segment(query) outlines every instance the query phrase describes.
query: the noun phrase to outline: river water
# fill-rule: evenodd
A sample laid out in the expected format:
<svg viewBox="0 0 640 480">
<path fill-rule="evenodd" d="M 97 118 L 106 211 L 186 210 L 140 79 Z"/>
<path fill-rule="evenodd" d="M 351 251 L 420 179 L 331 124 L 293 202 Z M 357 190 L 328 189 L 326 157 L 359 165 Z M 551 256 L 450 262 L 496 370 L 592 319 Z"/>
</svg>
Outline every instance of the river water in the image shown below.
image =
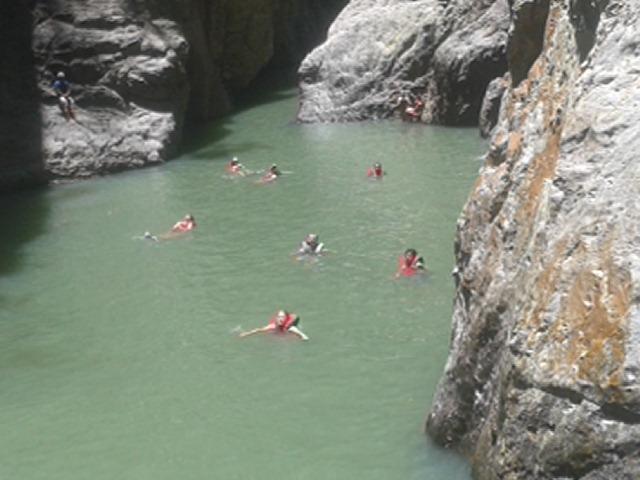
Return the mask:
<svg viewBox="0 0 640 480">
<path fill-rule="evenodd" d="M 164 166 L 2 198 L 0 210 L 4 224 L 0 250 L 0 478 L 25 480 L 326 479 L 469 479 L 468 467 L 460 457 L 435 447 L 422 432 L 423 422 L 446 358 L 450 332 L 452 245 L 455 221 L 479 167 L 478 157 L 485 146 L 474 130 L 436 128 L 389 122 L 339 125 L 295 125 L 290 122 L 296 107 L 295 91 L 275 91 L 197 134 L 184 156 Z M 279 307 L 299 313 L 309 342 L 269 334 L 238 340 L 238 331 L 263 325 Z M 261 169 L 275 161 L 287 173 L 273 185 L 257 186 L 254 178 L 225 179 L 224 164 L 234 154 L 250 169 Z M 423 254 L 431 273 L 424 279 L 393 280 L 397 256 L 409 246 Z M 155 243 L 137 238 L 146 230 L 162 233 L 186 213 L 192 213 L 200 226 L 180 239 Z M 290 255 L 308 232 L 317 232 L 330 252 L 318 262 L 298 262 Z M 364 177 L 368 165 L 380 160 L 389 174 L 380 182 Z"/>
</svg>

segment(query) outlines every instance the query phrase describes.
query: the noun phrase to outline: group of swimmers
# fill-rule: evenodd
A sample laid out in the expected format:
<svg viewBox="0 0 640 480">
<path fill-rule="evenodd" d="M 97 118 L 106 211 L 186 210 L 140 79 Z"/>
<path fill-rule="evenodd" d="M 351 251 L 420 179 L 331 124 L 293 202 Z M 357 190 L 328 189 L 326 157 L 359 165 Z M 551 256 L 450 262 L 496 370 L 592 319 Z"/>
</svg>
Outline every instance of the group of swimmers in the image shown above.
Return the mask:
<svg viewBox="0 0 640 480">
<path fill-rule="evenodd" d="M 309 337 L 299 328 L 300 320 L 299 315 L 284 310 L 280 310 L 270 318 L 270 322 L 265 326 L 240 333 L 238 337 L 243 338 L 260 333 L 291 333 L 303 340 L 309 340 Z M 398 267 L 394 278 L 407 277 L 413 277 L 426 271 L 424 259 L 412 248 L 408 248 L 398 260 Z M 320 240 L 319 235 L 315 233 L 309 233 L 302 241 L 296 253 L 299 259 L 317 257 L 326 253 L 324 245 Z M 187 214 L 172 227 L 170 231 L 165 234 L 157 236 L 145 231 L 144 238 L 156 241 L 167 239 L 192 231 L 196 228 L 197 224 L 193 215 Z M 225 170 L 228 174 L 241 176 L 245 176 L 251 173 L 239 162 L 237 156 L 226 165 Z M 268 183 L 277 179 L 282 174 L 274 163 L 260 179 L 259 183 Z M 367 170 L 367 176 L 376 179 L 382 179 L 385 173 L 380 162 L 375 164 Z"/>
<path fill-rule="evenodd" d="M 225 170 L 227 174 L 234 176 L 239 176 L 244 177 L 256 173 L 247 169 L 239 162 L 237 157 L 233 157 L 233 159 L 226 165 Z M 273 182 L 279 178 L 282 174 L 276 164 L 272 164 L 270 168 L 261 176 L 257 183 L 261 184 L 265 184 Z"/>
<path fill-rule="evenodd" d="M 300 319 L 299 315 L 280 309 L 270 320 L 266 326 L 240 333 L 239 337 L 242 338 L 260 333 L 291 333 L 305 341 L 310 339 L 299 327 Z M 398 267 L 394 278 L 411 277 L 426 272 L 425 260 L 412 248 L 408 248 L 398 260 Z M 314 233 L 309 233 L 301 243 L 296 253 L 299 258 L 322 256 L 326 251 L 322 242 L 320 242 L 319 235 Z M 227 164 L 225 169 L 228 174 L 245 176 L 247 171 L 236 156 Z M 380 180 L 385 174 L 381 163 L 377 162 L 367 170 L 367 177 Z M 275 164 L 261 179 L 260 183 L 266 183 L 276 180 L 280 174 Z"/>
</svg>

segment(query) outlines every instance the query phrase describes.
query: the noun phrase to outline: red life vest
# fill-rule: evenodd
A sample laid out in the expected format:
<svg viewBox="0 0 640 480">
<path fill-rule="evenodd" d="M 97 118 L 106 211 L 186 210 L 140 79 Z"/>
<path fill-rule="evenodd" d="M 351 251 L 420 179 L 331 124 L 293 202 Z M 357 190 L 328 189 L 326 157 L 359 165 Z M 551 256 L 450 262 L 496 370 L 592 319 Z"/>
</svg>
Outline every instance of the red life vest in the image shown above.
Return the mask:
<svg viewBox="0 0 640 480">
<path fill-rule="evenodd" d="M 409 261 L 403 256 L 399 257 L 398 273 L 408 277 L 415 275 L 418 271 L 417 262 L 418 264 L 419 257 L 416 255 L 413 259 Z"/>
<path fill-rule="evenodd" d="M 383 171 L 380 167 L 380 169 L 369 168 L 367 171 L 367 176 L 370 177 L 382 177 L 383 175 Z"/>
<path fill-rule="evenodd" d="M 273 316 L 270 320 L 269 325 L 273 325 L 278 332 L 287 332 L 290 327 L 294 325 L 297 318 L 296 314 L 287 313 L 285 319 L 281 325 L 278 325 L 277 320 L 277 314 Z"/>
<path fill-rule="evenodd" d="M 172 230 L 174 231 L 181 232 L 187 232 L 193 230 L 195 227 L 195 223 L 190 221 L 180 221 L 174 226 Z"/>
<path fill-rule="evenodd" d="M 272 172 L 268 172 L 261 178 L 261 182 L 264 183 L 268 183 L 274 181 L 278 178 L 278 175 Z"/>
<path fill-rule="evenodd" d="M 239 164 L 233 164 L 229 163 L 226 167 L 226 171 L 229 173 L 239 173 L 241 168 Z"/>
</svg>

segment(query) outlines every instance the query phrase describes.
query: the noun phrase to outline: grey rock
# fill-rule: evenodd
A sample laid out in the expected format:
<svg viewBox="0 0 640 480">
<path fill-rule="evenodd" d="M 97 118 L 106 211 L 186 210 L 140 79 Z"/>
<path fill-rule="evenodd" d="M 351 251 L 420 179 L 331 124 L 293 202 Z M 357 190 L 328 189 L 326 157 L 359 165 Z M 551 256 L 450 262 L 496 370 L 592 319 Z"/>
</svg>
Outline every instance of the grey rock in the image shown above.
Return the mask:
<svg viewBox="0 0 640 480">
<path fill-rule="evenodd" d="M 427 430 L 438 442 L 465 451 L 472 460 L 474 479 L 559 479 L 640 478 L 638 455 L 640 446 L 640 317 L 638 288 L 640 271 L 640 209 L 637 180 L 640 176 L 636 153 L 640 148 L 640 90 L 636 87 L 640 63 L 636 32 L 640 27 L 640 3 L 611 1 L 601 11 L 596 3 L 599 21 L 580 21 L 589 0 L 552 3 L 544 20 L 543 43 L 537 57 L 518 66 L 527 76 L 513 81 L 505 93 L 484 168 L 458 221 L 456 241 L 457 282 L 450 354 L 427 421 Z M 529 29 L 524 24 L 512 29 L 511 41 L 523 47 Z M 513 9 L 521 9 L 524 2 L 514 2 Z M 582 38 L 592 35 L 591 47 Z M 596 30 L 585 33 L 585 24 Z"/>
<path fill-rule="evenodd" d="M 506 0 L 498 0 L 480 16 L 468 24 L 464 24 L 450 35 L 446 39 L 436 50 L 432 62 L 433 75 L 427 89 L 428 106 L 424 119 L 429 122 L 451 125 L 473 125 L 477 123 L 485 91 L 492 80 L 503 75 L 507 68 L 506 56 L 507 32 L 509 25 L 509 8 Z"/>
<path fill-rule="evenodd" d="M 508 54 L 509 67 L 514 85 L 525 79 L 531 66 L 542 50 L 546 22 L 549 10 L 550 0 L 514 0 L 512 7 L 512 22 L 509 31 Z"/>
<path fill-rule="evenodd" d="M 473 2 L 464 0 L 445 2 L 434 0 L 403 1 L 373 0 L 352 0 L 338 17 L 330 29 L 327 41 L 308 55 L 299 69 L 301 104 L 297 119 L 304 122 L 325 121 L 346 121 L 383 118 L 393 115 L 400 95 L 410 93 L 421 97 L 426 105 L 423 120 L 451 124 L 472 124 L 476 122 L 481 101 L 488 82 L 506 71 L 506 43 L 509 11 L 505 0 Z"/>
<path fill-rule="evenodd" d="M 177 151 L 186 119 L 201 123 L 231 110 L 233 92 L 244 89 L 272 60 L 280 66 L 297 61 L 313 46 L 321 41 L 330 22 L 347 0 L 249 0 L 245 1 L 165 0 L 60 0 L 55 2 L 34 2 L 31 10 L 26 2 L 10 2 L 2 18 L 0 87 L 0 139 L 7 156 L 0 160 L 0 189 L 51 178 L 87 176 L 158 163 L 170 158 Z M 58 110 L 50 87 L 54 74 L 63 70 L 71 82 L 78 122 L 67 122 Z"/>
<path fill-rule="evenodd" d="M 487 138 L 491 136 L 491 132 L 498 122 L 500 107 L 503 95 L 507 88 L 511 78 L 507 74 L 503 77 L 496 78 L 490 82 L 485 93 L 479 115 L 479 127 L 480 133 L 483 138 Z"/>
</svg>

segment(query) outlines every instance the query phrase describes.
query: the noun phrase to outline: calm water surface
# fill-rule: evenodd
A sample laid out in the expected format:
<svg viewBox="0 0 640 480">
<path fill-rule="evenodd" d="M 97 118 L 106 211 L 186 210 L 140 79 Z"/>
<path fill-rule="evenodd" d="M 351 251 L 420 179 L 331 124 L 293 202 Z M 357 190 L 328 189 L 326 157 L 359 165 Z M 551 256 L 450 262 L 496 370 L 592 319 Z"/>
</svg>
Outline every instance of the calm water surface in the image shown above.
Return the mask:
<svg viewBox="0 0 640 480">
<path fill-rule="evenodd" d="M 469 479 L 468 467 L 461 458 L 433 446 L 422 432 L 422 424 L 446 357 L 450 331 L 452 243 L 455 221 L 476 174 L 483 145 L 475 130 L 431 128 L 390 122 L 340 125 L 292 125 L 296 102 L 292 91 L 281 91 L 207 129 L 181 159 L 162 167 L 52 188 L 45 191 L 1 198 L 3 228 L 0 249 L 0 478 L 21 480 L 330 479 Z M 268 335 L 238 340 L 237 331 L 263 325 L 278 307 L 298 312 L 310 342 Z M 250 169 L 261 169 L 274 162 L 290 173 L 269 186 L 256 186 L 253 178 L 231 180 L 223 177 L 224 163 L 234 154 Z M 424 254 L 432 274 L 422 281 L 393 281 L 397 255 L 410 245 Z M 162 233 L 188 211 L 197 217 L 199 229 L 179 240 L 155 243 L 135 238 L 146 230 Z M 290 257 L 301 239 L 309 232 L 318 232 L 331 253 L 317 263 L 300 263 Z M 389 174 L 381 181 L 368 181 L 363 173 L 374 161 L 381 161 Z"/>
</svg>

